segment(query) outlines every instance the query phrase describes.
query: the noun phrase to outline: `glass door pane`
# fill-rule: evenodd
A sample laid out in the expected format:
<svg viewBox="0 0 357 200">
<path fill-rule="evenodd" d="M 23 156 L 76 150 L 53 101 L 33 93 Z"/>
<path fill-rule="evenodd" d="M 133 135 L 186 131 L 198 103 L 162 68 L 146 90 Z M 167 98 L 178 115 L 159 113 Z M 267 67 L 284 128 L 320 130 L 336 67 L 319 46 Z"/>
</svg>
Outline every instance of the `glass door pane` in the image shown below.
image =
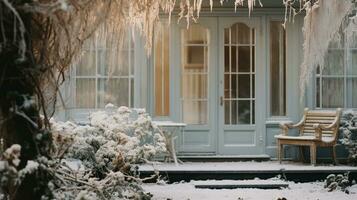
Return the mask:
<svg viewBox="0 0 357 200">
<path fill-rule="evenodd" d="M 199 25 L 191 25 L 189 29 L 182 30 L 182 54 L 181 61 L 182 65 L 181 84 L 182 113 L 183 121 L 188 124 L 208 124 L 208 72 L 209 48 L 208 50 L 209 30 Z"/>
<path fill-rule="evenodd" d="M 254 113 L 255 97 L 254 93 L 255 67 L 254 61 L 255 57 L 254 53 L 255 51 L 255 30 L 242 23 L 237 23 L 228 28 L 224 29 L 224 42 L 225 40 L 224 49 L 224 95 L 223 99 L 225 124 L 254 124 Z"/>
</svg>

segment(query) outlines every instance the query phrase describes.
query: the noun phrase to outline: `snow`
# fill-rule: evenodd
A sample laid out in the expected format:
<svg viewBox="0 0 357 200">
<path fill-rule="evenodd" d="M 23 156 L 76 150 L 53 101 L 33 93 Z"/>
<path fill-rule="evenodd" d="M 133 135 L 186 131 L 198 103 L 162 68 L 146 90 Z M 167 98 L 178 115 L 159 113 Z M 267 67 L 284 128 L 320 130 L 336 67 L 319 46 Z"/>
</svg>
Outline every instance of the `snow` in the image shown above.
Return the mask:
<svg viewBox="0 0 357 200">
<path fill-rule="evenodd" d="M 243 189 L 222 189 L 218 190 L 214 189 L 197 189 L 193 186 L 198 183 L 212 184 L 223 183 L 253 183 L 257 182 L 262 183 L 269 183 L 282 182 L 279 180 L 254 180 L 232 181 L 227 180 L 221 181 L 210 180 L 208 181 L 192 181 L 188 183 L 162 184 L 144 184 L 143 187 L 146 192 L 150 192 L 153 196 L 153 200 L 171 199 L 178 200 L 182 199 L 199 200 L 219 200 L 232 199 L 257 200 L 285 198 L 289 200 L 315 200 L 319 199 L 324 200 L 348 200 L 357 199 L 357 187 L 356 185 L 350 188 L 350 194 L 339 191 L 328 192 L 324 187 L 324 182 L 302 183 L 286 182 L 289 184 L 289 188 L 279 190 L 277 189 L 271 190 L 255 189 L 251 188 Z"/>
<path fill-rule="evenodd" d="M 205 180 L 185 182 L 170 184 L 160 184 L 152 183 L 143 185 L 144 191 L 152 194 L 154 200 L 169 199 L 182 199 L 199 200 L 203 199 L 208 200 L 242 199 L 247 200 L 256 200 L 271 199 L 275 200 L 283 197 L 289 200 L 299 199 L 310 200 L 336 200 L 334 199 L 342 200 L 357 199 L 357 184 L 349 188 L 350 195 L 338 190 L 328 193 L 328 189 L 324 188 L 324 182 L 297 183 L 290 181 L 286 181 L 276 178 L 266 180 L 259 179 L 247 180 Z M 147 170 L 178 171 L 255 171 L 274 171 L 278 170 L 293 171 L 331 171 L 332 174 L 334 170 L 348 171 L 357 170 L 357 167 L 341 165 L 337 166 L 331 165 L 326 165 L 310 166 L 312 165 L 293 162 L 284 162 L 281 164 L 275 161 L 259 162 L 249 161 L 241 162 L 187 162 L 177 166 L 172 163 L 155 163 L 154 166 L 150 165 L 140 165 L 139 170 L 143 171 Z M 201 189 L 195 188 L 195 185 L 223 185 L 272 184 L 285 184 L 289 184 L 289 188 L 277 189 L 256 189 L 252 188 L 226 189 Z"/>
<path fill-rule="evenodd" d="M 322 165 L 312 166 L 308 164 L 299 163 L 295 162 L 284 162 L 280 164 L 276 161 L 257 162 L 253 161 L 249 161 L 243 162 L 186 162 L 183 164 L 177 166 L 172 163 L 156 163 L 154 166 L 150 165 L 139 165 L 139 171 L 150 171 L 155 169 L 165 171 L 259 171 L 263 170 L 268 171 L 275 171 L 279 170 L 292 171 L 302 170 L 311 171 L 316 171 L 335 170 L 348 171 L 357 170 L 357 167 L 342 165 L 335 166 L 333 165 Z"/>
<path fill-rule="evenodd" d="M 287 139 L 304 140 L 317 140 L 316 136 L 312 135 L 296 136 L 279 135 L 276 135 L 273 137 L 283 139 Z M 322 136 L 321 141 L 326 142 L 330 142 L 334 141 L 334 138 L 330 136 Z"/>
</svg>

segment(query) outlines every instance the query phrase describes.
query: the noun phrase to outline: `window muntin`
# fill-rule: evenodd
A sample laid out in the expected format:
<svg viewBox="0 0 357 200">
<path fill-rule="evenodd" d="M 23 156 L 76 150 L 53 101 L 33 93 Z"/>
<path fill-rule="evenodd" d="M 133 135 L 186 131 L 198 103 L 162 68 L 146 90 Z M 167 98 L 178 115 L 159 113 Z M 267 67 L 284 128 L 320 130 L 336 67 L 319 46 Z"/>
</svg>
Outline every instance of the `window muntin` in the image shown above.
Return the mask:
<svg viewBox="0 0 357 200">
<path fill-rule="evenodd" d="M 191 124 L 198 124 L 202 125 L 208 123 L 208 83 L 209 79 L 208 75 L 209 47 L 209 30 L 199 25 L 191 25 L 188 29 L 184 29 L 181 31 L 182 39 L 182 50 L 181 61 L 182 63 L 181 86 L 182 116 L 183 123 Z"/>
<path fill-rule="evenodd" d="M 134 43 L 130 33 L 128 33 L 124 44 L 122 48 L 109 48 L 106 44 L 107 41 L 96 36 L 88 40 L 84 47 L 82 56 L 79 61 L 79 63 L 75 65 L 75 108 L 86 109 L 104 108 L 106 104 L 111 103 L 118 106 L 125 106 L 132 107 L 134 98 Z"/>
<path fill-rule="evenodd" d="M 271 21 L 269 26 L 270 30 L 270 39 L 269 37 L 270 45 L 270 116 L 286 116 L 286 33 L 282 25 L 283 21 Z"/>
<path fill-rule="evenodd" d="M 335 108 L 339 107 L 346 108 L 357 108 L 357 96 L 356 92 L 357 88 L 357 72 L 356 68 L 357 54 L 356 50 L 357 48 L 356 42 L 357 36 L 356 32 L 350 32 L 346 34 L 352 34 L 350 37 L 352 42 L 347 41 L 349 37 L 342 36 L 337 38 L 330 43 L 328 52 L 325 58 L 324 68 L 319 67 L 316 69 L 315 82 L 315 99 L 317 108 Z"/>
<path fill-rule="evenodd" d="M 255 30 L 242 23 L 237 23 L 224 30 L 224 42 L 225 40 L 224 49 L 224 95 L 223 99 L 224 107 L 224 120 L 225 124 L 255 124 L 255 61 Z"/>
</svg>

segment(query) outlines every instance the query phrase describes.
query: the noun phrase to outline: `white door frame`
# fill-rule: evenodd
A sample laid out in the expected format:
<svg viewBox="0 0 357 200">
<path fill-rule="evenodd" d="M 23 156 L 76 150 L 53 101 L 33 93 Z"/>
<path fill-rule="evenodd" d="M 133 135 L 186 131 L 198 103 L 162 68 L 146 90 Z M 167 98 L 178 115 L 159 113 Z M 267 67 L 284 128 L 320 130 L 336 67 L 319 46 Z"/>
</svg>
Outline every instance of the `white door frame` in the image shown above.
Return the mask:
<svg viewBox="0 0 357 200">
<path fill-rule="evenodd" d="M 218 22 L 218 61 L 219 59 L 218 68 L 218 90 L 218 97 L 219 99 L 224 96 L 224 29 L 230 27 L 234 24 L 240 22 L 245 24 L 255 29 L 255 124 L 248 124 L 226 125 L 224 123 L 224 107 L 219 102 L 218 109 L 218 150 L 217 154 L 226 155 L 256 155 L 263 154 L 264 150 L 265 140 L 264 134 L 265 106 L 266 103 L 265 98 L 265 76 L 266 72 L 264 59 L 264 51 L 265 47 L 264 42 L 263 26 L 262 25 L 263 21 L 262 17 L 219 17 Z"/>
</svg>

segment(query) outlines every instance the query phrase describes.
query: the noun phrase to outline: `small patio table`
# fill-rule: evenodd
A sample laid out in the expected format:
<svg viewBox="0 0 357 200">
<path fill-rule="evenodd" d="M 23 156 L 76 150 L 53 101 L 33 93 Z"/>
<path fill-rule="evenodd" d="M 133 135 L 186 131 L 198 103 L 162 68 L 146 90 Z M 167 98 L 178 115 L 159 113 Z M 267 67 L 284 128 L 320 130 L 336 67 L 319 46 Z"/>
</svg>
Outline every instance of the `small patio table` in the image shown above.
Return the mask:
<svg viewBox="0 0 357 200">
<path fill-rule="evenodd" d="M 177 138 L 176 134 L 179 130 L 183 130 L 183 128 L 187 125 L 184 123 L 180 123 L 169 121 L 153 121 L 153 124 L 157 126 L 161 129 L 166 140 L 166 147 L 168 150 L 170 155 L 174 161 L 176 166 L 177 165 L 178 165 L 179 160 L 177 159 L 175 147 L 175 139 Z"/>
</svg>

